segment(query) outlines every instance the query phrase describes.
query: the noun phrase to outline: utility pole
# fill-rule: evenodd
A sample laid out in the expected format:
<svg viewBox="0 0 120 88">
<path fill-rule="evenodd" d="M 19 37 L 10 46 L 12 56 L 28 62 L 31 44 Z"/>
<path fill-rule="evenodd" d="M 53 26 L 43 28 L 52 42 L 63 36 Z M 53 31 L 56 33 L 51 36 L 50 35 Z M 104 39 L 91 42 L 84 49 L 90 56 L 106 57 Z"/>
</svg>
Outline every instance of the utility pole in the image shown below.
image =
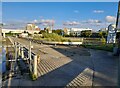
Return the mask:
<svg viewBox="0 0 120 88">
<path fill-rule="evenodd" d="M 117 30 L 119 30 L 120 28 L 120 0 L 118 4 L 118 9 L 116 22 L 116 30 L 115 31 L 117 35 Z M 120 50 L 120 42 L 118 41 L 118 47 Z M 120 36 L 118 36 L 118 40 L 119 40 L 120 40 Z"/>
<path fill-rule="evenodd" d="M 118 6 L 118 10 L 116 23 L 116 33 L 117 35 L 117 30 L 120 29 L 120 2 L 119 0 Z M 118 88 L 120 88 L 120 58 L 119 56 L 118 63 Z M 120 57 L 120 36 L 119 34 L 118 43 L 118 53 Z"/>
</svg>

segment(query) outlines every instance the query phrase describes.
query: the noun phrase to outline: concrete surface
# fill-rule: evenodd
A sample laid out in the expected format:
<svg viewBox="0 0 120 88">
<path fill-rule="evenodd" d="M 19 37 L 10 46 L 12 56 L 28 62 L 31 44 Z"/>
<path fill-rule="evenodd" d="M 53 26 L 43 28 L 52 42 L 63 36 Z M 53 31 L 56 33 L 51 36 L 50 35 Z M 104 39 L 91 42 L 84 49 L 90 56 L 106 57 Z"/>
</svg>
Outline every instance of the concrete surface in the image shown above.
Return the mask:
<svg viewBox="0 0 120 88">
<path fill-rule="evenodd" d="M 34 48 L 33 51 L 41 55 L 41 63 L 38 64 L 38 69 L 39 75 L 38 79 L 35 81 L 31 81 L 27 75 L 20 76 L 16 78 L 12 78 L 11 81 L 11 86 L 61 86 L 65 87 L 70 86 L 111 86 L 117 86 L 117 81 L 118 73 L 117 75 L 118 69 L 118 57 L 114 57 L 111 52 L 102 51 L 98 50 L 86 49 L 81 47 L 69 46 L 60 46 L 42 45 L 36 43 L 32 43 L 32 44 Z M 17 41 L 19 41 L 25 44 L 28 44 L 29 42 L 25 40 L 21 39 L 17 39 Z M 3 82 L 3 86 L 7 86 L 8 82 L 8 80 L 7 80 Z M 93 75 L 94 73 L 94 77 Z"/>
</svg>

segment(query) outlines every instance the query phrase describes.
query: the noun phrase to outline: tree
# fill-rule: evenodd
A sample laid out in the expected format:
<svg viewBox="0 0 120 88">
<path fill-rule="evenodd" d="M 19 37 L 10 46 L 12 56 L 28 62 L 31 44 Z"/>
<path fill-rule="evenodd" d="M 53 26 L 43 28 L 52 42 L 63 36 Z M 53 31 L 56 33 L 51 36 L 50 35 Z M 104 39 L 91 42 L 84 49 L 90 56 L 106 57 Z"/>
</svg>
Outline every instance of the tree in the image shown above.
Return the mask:
<svg viewBox="0 0 120 88">
<path fill-rule="evenodd" d="M 9 34 L 13 33 L 11 32 L 13 31 L 9 31 Z"/>
<path fill-rule="evenodd" d="M 35 31 L 34 34 L 37 34 Z"/>
<path fill-rule="evenodd" d="M 86 37 L 90 37 L 92 34 L 92 32 L 90 31 L 86 31 L 85 33 Z"/>
<path fill-rule="evenodd" d="M 62 35 L 63 30 L 61 29 L 57 29 L 56 32 L 58 35 Z"/>
<path fill-rule="evenodd" d="M 38 33 L 41 34 L 46 33 L 46 31 L 44 30 L 42 30 Z"/>
<path fill-rule="evenodd" d="M 56 33 L 56 30 L 52 30 L 52 33 Z"/>
<path fill-rule="evenodd" d="M 92 36 L 90 37 L 94 38 L 98 38 L 99 37 L 99 33 L 92 33 Z"/>
<path fill-rule="evenodd" d="M 74 37 L 74 35 L 75 34 L 71 33 L 70 32 L 69 37 Z"/>
<path fill-rule="evenodd" d="M 100 37 L 103 38 L 107 37 L 108 33 L 106 32 L 104 32 L 100 31 L 99 34 Z"/>
<path fill-rule="evenodd" d="M 52 32 L 58 34 L 58 35 L 62 35 L 63 30 L 62 29 L 58 29 L 56 30 L 52 30 Z"/>
<path fill-rule="evenodd" d="M 106 38 L 108 34 L 107 30 L 105 33 L 105 31 L 102 33 L 104 38 Z"/>
<path fill-rule="evenodd" d="M 101 30 L 99 33 L 99 35 L 102 39 L 103 38 L 103 34 Z"/>
<path fill-rule="evenodd" d="M 51 31 L 50 27 L 46 27 L 45 29 L 44 27 L 44 31 L 47 33 L 49 33 L 50 29 Z"/>
<path fill-rule="evenodd" d="M 82 31 L 81 34 L 82 37 L 90 37 L 92 34 L 92 32 L 88 30 L 84 31 Z"/>
</svg>

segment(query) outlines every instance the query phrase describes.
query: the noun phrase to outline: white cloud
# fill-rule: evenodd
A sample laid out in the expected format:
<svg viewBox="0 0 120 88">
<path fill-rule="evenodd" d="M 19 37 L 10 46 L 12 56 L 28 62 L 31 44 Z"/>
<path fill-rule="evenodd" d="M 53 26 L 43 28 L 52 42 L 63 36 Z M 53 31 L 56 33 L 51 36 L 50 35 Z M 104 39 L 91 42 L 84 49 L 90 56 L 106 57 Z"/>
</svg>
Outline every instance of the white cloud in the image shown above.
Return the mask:
<svg viewBox="0 0 120 88">
<path fill-rule="evenodd" d="M 74 13 L 79 13 L 79 11 L 78 10 L 74 10 Z"/>
<path fill-rule="evenodd" d="M 107 22 L 115 22 L 116 21 L 116 17 L 114 16 L 106 16 L 106 18 L 105 18 Z"/>
<path fill-rule="evenodd" d="M 104 11 L 102 10 L 95 10 L 92 12 L 97 13 L 104 13 Z"/>
<path fill-rule="evenodd" d="M 43 19 L 39 22 L 46 23 L 55 23 L 55 20 L 51 19 Z"/>
<path fill-rule="evenodd" d="M 76 21 L 66 21 L 68 22 L 64 22 L 63 25 L 69 26 L 73 26 L 81 24 L 80 23 Z"/>
<path fill-rule="evenodd" d="M 36 19 L 32 21 L 29 23 L 34 23 L 40 25 L 42 24 L 43 26 L 52 25 L 55 23 L 55 20 L 51 19 L 46 19 L 36 20 Z"/>
<path fill-rule="evenodd" d="M 39 21 L 35 19 L 33 22 L 36 23 Z"/>
<path fill-rule="evenodd" d="M 43 23 L 43 26 L 47 26 L 49 24 Z"/>
<path fill-rule="evenodd" d="M 101 23 L 101 21 L 99 20 L 94 19 L 96 20 L 93 19 L 89 19 L 88 22 L 93 23 Z"/>
<path fill-rule="evenodd" d="M 99 20 L 95 19 L 90 19 L 86 21 L 83 21 L 83 23 L 103 23 Z"/>
<path fill-rule="evenodd" d="M 103 21 L 96 19 L 90 19 L 82 21 L 81 22 L 81 27 L 87 27 L 92 28 L 96 27 L 100 28 L 106 25 Z"/>
</svg>

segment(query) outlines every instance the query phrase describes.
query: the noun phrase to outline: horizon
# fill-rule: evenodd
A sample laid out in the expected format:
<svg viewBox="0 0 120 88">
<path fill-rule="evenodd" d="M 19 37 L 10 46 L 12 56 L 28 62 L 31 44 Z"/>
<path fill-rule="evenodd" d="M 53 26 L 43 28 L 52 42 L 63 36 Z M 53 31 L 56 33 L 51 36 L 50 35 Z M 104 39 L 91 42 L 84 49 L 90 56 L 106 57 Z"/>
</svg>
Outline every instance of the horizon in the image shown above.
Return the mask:
<svg viewBox="0 0 120 88">
<path fill-rule="evenodd" d="M 42 29 L 47 26 L 49 25 L 53 25 L 54 23 L 54 29 L 63 29 L 64 27 L 71 28 L 90 28 L 96 31 L 101 30 L 99 29 L 108 27 L 109 24 L 115 24 L 117 15 L 118 3 L 116 2 L 71 2 L 49 2 L 2 2 L 2 22 L 7 25 L 6 27 L 20 28 L 25 26 L 27 23 L 31 23 L 31 22 L 36 24 Z"/>
</svg>

